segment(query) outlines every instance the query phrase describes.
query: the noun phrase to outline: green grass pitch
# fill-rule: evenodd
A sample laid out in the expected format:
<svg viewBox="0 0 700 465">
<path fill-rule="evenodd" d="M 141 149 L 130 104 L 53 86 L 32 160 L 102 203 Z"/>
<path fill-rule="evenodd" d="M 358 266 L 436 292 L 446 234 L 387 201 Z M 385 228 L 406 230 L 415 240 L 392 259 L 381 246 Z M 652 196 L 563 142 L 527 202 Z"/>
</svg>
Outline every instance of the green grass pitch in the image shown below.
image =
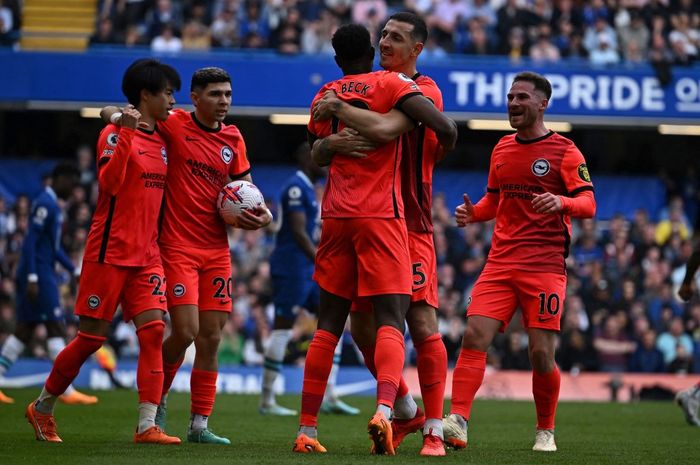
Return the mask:
<svg viewBox="0 0 700 465">
<path fill-rule="evenodd" d="M 17 399 L 15 405 L 0 405 L 0 465 L 121 464 L 165 464 L 169 465 L 228 464 L 334 464 L 394 463 L 403 465 L 416 463 L 439 462 L 448 464 L 615 464 L 700 464 L 700 428 L 687 426 L 678 407 L 671 402 L 649 402 L 628 404 L 563 403 L 559 405 L 556 438 L 559 449 L 557 453 L 535 453 L 531 451 L 534 437 L 534 406 L 531 402 L 477 401 L 473 409 L 469 449 L 460 452 L 450 451 L 445 458 L 425 458 L 418 455 L 421 442 L 419 435 L 410 435 L 400 448 L 396 457 L 370 457 L 366 428 L 373 404 L 371 397 L 353 397 L 346 399 L 363 410 L 360 416 L 348 417 L 321 415 L 320 420 L 320 439 L 330 453 L 312 456 L 291 453 L 291 448 L 297 425 L 297 418 L 262 417 L 257 412 L 258 396 L 240 395 L 219 395 L 210 425 L 214 431 L 231 439 L 232 446 L 215 446 L 184 443 L 180 446 L 133 445 L 132 438 L 137 416 L 137 393 L 127 391 L 97 392 L 101 402 L 95 406 L 75 406 L 57 405 L 58 430 L 64 441 L 61 445 L 37 442 L 23 415 L 26 404 L 38 394 L 38 389 L 9 390 L 5 393 Z M 188 418 L 189 396 L 175 393 L 169 401 L 168 432 L 184 438 Z M 279 403 L 299 408 L 299 396 L 282 396 Z"/>
</svg>

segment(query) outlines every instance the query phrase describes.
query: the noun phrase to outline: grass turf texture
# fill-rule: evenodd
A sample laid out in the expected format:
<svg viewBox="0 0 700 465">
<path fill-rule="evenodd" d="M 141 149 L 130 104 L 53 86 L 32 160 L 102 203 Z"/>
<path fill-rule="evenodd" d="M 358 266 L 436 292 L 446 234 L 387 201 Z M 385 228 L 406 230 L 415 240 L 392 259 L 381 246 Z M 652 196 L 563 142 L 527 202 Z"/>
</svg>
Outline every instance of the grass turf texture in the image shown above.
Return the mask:
<svg viewBox="0 0 700 465">
<path fill-rule="evenodd" d="M 447 457 L 433 459 L 418 456 L 422 438 L 417 434 L 408 436 L 395 457 L 370 457 L 366 425 L 374 406 L 371 397 L 347 397 L 348 402 L 361 408 L 361 415 L 354 417 L 320 415 L 320 441 L 330 450 L 328 454 L 306 455 L 291 453 L 298 417 L 264 417 L 257 413 L 258 396 L 219 395 L 210 424 L 213 431 L 232 440 L 232 446 L 221 446 L 184 443 L 180 446 L 134 445 L 132 439 L 137 417 L 137 393 L 127 391 L 97 392 L 100 400 L 96 406 L 75 406 L 57 405 L 58 431 L 65 443 L 55 444 L 36 442 L 32 429 L 23 416 L 25 406 L 38 394 L 39 389 L 6 389 L 6 393 L 16 399 L 15 405 L 0 405 L 0 465 L 121 464 L 267 464 L 279 465 L 309 463 L 354 464 L 392 462 L 403 465 L 431 461 L 454 464 L 616 464 L 700 464 L 700 429 L 686 424 L 679 408 L 671 402 L 648 402 L 633 404 L 561 403 L 558 410 L 556 439 L 559 451 L 555 453 L 536 453 L 531 451 L 534 439 L 534 404 L 530 402 L 493 401 L 477 401 L 473 409 L 469 448 L 462 451 L 448 451 Z M 175 393 L 170 396 L 167 431 L 184 439 L 189 415 L 189 395 Z M 300 404 L 299 396 L 281 396 L 278 401 L 283 405 L 298 408 Z"/>
</svg>

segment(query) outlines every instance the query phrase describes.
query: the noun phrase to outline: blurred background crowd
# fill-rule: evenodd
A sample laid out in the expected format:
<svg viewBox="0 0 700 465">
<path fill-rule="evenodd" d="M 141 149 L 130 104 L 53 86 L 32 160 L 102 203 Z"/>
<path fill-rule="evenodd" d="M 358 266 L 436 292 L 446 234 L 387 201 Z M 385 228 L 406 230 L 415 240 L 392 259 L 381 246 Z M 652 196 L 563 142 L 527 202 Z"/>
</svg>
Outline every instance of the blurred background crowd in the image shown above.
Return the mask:
<svg viewBox="0 0 700 465">
<path fill-rule="evenodd" d="M 110 46 L 147 47 L 158 52 L 202 51 L 216 49 L 271 49 L 285 55 L 331 53 L 330 37 L 339 25 L 350 21 L 367 25 L 376 40 L 387 17 L 397 11 L 411 10 L 423 16 L 431 31 L 422 56 L 426 58 L 460 54 L 481 56 L 492 55 L 507 55 L 513 60 L 529 57 L 536 61 L 557 62 L 561 60 L 582 61 L 598 66 L 622 63 L 631 65 L 650 62 L 663 71 L 672 64 L 688 65 L 698 58 L 700 46 L 700 3 L 690 0 L 356 0 L 100 0 L 96 20 L 95 33 L 90 40 L 90 47 Z M 21 20 L 21 0 L 0 0 L 0 44 L 11 44 L 18 40 Z"/>
<path fill-rule="evenodd" d="M 570 254 L 567 260 L 569 281 L 557 358 L 562 369 L 574 373 L 582 371 L 700 373 L 700 300 L 696 298 L 687 304 L 677 299 L 676 291 L 684 275 L 686 262 L 692 251 L 693 232 L 699 230 L 697 175 L 689 172 L 681 179 L 666 178 L 667 200 L 665 208 L 654 218 L 645 210 L 623 212 L 606 221 L 586 220 L 574 222 Z M 274 246 L 275 224 L 267 229 L 255 231 L 229 229 L 234 283 L 234 310 L 227 324 L 220 350 L 220 362 L 253 365 L 262 363 L 264 345 L 271 329 L 273 310 L 268 258 Z M 458 228 L 444 196 L 436 192 L 433 210 L 440 291 L 439 322 L 451 366 L 457 358 L 465 323 L 465 310 L 472 286 L 484 265 L 488 253 L 493 224 L 487 223 Z M 15 290 L 14 276 L 28 222 L 30 199 L 20 195 L 13 205 L 0 198 L 0 340 L 13 330 Z M 66 206 L 63 245 L 76 264 L 80 264 L 97 192 L 93 149 L 84 145 L 77 152 L 77 162 L 82 171 L 81 186 L 76 188 Z M 489 364 L 500 369 L 530 369 L 527 354 L 527 336 L 516 317 L 507 332 L 498 338 L 489 355 Z M 314 315 L 303 314 L 296 324 L 285 362 L 300 365 L 315 327 Z M 135 357 L 139 348 L 133 327 L 116 318 L 109 342 L 120 357 Z M 70 332 L 75 333 L 76 320 L 71 317 L 77 285 L 66 272 L 63 279 L 62 299 L 69 316 Z M 25 355 L 45 357 L 43 329 L 40 325 Z M 346 333 L 343 364 L 359 364 L 361 360 Z M 407 363 L 415 364 L 415 354 L 409 341 Z M 267 193 L 271 209 L 276 212 L 276 194 Z"/>
</svg>

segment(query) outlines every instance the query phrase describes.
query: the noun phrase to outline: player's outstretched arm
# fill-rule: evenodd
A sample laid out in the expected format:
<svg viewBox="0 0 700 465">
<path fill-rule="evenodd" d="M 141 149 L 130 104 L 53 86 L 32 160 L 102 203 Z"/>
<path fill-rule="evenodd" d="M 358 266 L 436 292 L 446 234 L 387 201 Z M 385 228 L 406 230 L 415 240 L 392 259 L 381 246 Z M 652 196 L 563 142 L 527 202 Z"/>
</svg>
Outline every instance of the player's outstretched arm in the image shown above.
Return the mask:
<svg viewBox="0 0 700 465">
<path fill-rule="evenodd" d="M 392 110 L 387 113 L 383 114 L 353 106 L 340 100 L 333 91 L 329 91 L 315 103 L 313 110 L 314 120 L 322 120 L 334 116 L 369 139 L 380 144 L 388 143 L 403 133 L 413 128 L 414 124 L 405 114 L 397 110 Z"/>
<path fill-rule="evenodd" d="M 236 227 L 247 230 L 254 230 L 262 228 L 270 224 L 273 218 L 269 209 L 264 207 L 254 212 L 244 209 L 238 219 Z M 248 174 L 244 176 L 236 179 L 246 181 L 253 183 L 251 174 Z"/>
<path fill-rule="evenodd" d="M 406 99 L 402 104 L 401 108 L 407 115 L 415 120 L 423 123 L 435 132 L 439 142 L 448 151 L 454 149 L 458 136 L 456 123 L 437 109 L 433 103 L 423 95 L 417 94 Z"/>
<path fill-rule="evenodd" d="M 455 216 L 459 227 L 463 227 L 470 223 L 489 221 L 495 217 L 498 207 L 499 197 L 498 193 L 487 191 L 486 195 L 480 199 L 478 203 L 474 205 L 467 194 L 463 194 L 464 203 L 458 206 L 455 211 Z"/>
<path fill-rule="evenodd" d="M 700 265 L 700 243 L 694 250 L 687 262 L 685 276 L 678 292 L 679 297 L 685 301 L 689 301 L 693 294 L 692 283 L 695 275 Z"/>
</svg>

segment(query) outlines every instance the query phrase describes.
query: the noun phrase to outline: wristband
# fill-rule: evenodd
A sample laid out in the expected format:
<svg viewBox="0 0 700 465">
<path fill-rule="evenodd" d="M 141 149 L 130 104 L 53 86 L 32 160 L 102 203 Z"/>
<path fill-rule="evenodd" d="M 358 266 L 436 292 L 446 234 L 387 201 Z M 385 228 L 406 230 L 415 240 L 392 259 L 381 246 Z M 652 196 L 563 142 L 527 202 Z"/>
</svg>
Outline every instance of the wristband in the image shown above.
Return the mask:
<svg viewBox="0 0 700 465">
<path fill-rule="evenodd" d="M 115 112 L 117 113 L 113 113 L 110 117 L 110 121 L 111 123 L 116 125 L 118 124 L 118 120 L 120 120 L 122 116 L 122 113 L 120 112 Z"/>
</svg>

